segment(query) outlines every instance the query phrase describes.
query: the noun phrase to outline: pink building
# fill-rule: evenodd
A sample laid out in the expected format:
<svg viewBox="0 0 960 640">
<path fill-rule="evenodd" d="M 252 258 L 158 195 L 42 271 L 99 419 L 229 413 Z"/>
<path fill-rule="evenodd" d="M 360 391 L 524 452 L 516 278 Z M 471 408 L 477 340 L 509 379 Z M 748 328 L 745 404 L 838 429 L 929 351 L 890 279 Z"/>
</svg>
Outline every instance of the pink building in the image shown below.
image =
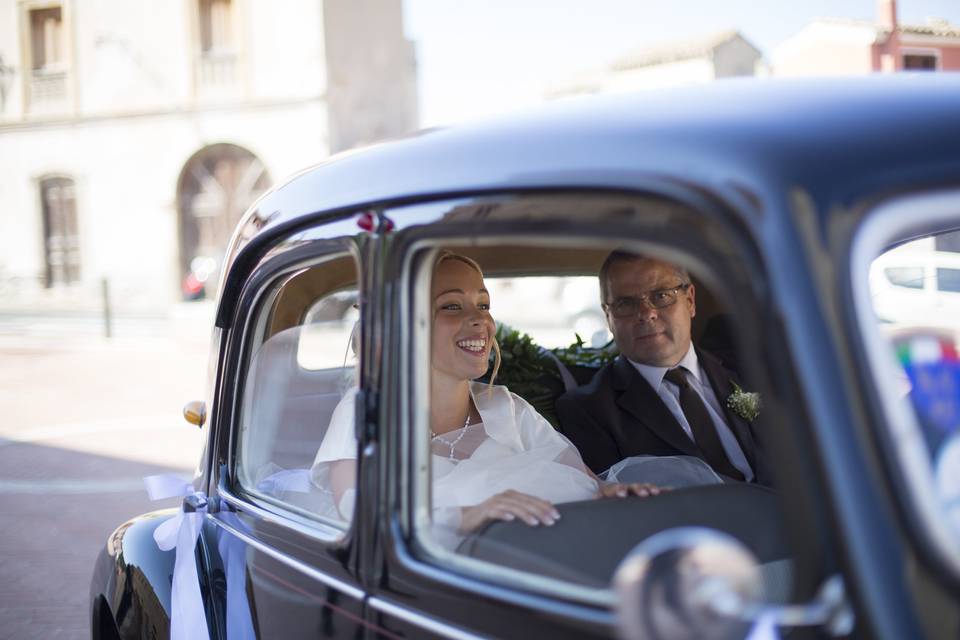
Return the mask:
<svg viewBox="0 0 960 640">
<path fill-rule="evenodd" d="M 943 20 L 931 19 L 924 25 L 908 25 L 898 23 L 896 0 L 877 0 L 878 17 L 876 22 L 839 19 L 817 19 L 805 27 L 796 35 L 783 42 L 773 53 L 771 74 L 777 76 L 822 75 L 842 75 L 911 70 L 960 70 L 960 27 Z"/>
</svg>

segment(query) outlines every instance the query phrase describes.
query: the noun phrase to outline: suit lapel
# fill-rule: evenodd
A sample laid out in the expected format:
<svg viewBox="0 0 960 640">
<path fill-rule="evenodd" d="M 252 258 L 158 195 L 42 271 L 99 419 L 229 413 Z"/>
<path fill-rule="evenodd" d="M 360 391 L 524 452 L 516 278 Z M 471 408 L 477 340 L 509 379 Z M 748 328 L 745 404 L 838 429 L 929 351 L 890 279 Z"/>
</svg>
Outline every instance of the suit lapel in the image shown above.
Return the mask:
<svg viewBox="0 0 960 640">
<path fill-rule="evenodd" d="M 702 457 L 701 453 L 651 386 L 633 367 L 626 359 L 621 356 L 615 360 L 613 381 L 619 407 L 639 421 L 641 425 L 681 452 L 693 456 Z M 628 445 L 631 435 L 627 432 L 621 435 Z M 620 447 L 622 452 L 632 450 L 622 442 Z"/>
<path fill-rule="evenodd" d="M 727 423 L 731 428 L 751 466 L 755 470 L 755 449 L 750 424 L 729 408 L 726 401 L 733 391 L 734 375 L 724 368 L 719 360 L 711 354 L 697 349 L 698 358 L 702 368 L 705 372 L 723 410 Z"/>
</svg>

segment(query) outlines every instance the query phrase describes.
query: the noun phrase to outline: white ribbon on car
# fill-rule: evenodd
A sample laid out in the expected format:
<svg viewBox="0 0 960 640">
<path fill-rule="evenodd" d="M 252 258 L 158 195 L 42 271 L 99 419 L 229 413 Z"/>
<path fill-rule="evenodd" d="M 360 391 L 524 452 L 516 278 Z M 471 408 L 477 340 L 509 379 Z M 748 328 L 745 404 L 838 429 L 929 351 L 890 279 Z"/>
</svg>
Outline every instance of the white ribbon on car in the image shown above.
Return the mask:
<svg viewBox="0 0 960 640">
<path fill-rule="evenodd" d="M 196 544 L 207 509 L 207 498 L 203 492 L 194 491 L 191 484 L 171 473 L 145 477 L 144 481 L 149 498 L 155 500 L 183 496 L 185 501 L 177 516 L 163 523 L 154 531 L 154 539 L 161 550 L 168 551 L 175 548 L 176 552 L 171 593 L 170 640 L 188 640 L 198 638 L 209 639 L 208 629 L 200 587 L 196 558 Z M 184 511 L 186 505 L 192 505 L 194 511 Z"/>
</svg>

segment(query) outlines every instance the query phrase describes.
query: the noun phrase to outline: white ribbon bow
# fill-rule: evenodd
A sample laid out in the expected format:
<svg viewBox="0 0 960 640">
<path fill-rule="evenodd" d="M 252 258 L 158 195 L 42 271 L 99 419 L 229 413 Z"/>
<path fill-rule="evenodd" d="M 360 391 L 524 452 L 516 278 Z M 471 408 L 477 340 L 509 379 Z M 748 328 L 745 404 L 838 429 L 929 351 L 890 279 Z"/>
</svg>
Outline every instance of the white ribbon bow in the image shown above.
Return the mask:
<svg viewBox="0 0 960 640">
<path fill-rule="evenodd" d="M 199 582 L 196 558 L 196 543 L 207 509 L 207 501 L 205 493 L 193 490 L 193 486 L 177 476 L 168 474 L 144 477 L 144 482 L 150 500 L 157 500 L 184 495 L 184 505 L 193 504 L 195 511 L 185 512 L 182 508 L 176 516 L 160 525 L 154 532 L 154 538 L 160 550 L 176 549 L 175 562 L 171 592 L 170 635 L 171 640 L 209 639 L 208 629 Z"/>
</svg>

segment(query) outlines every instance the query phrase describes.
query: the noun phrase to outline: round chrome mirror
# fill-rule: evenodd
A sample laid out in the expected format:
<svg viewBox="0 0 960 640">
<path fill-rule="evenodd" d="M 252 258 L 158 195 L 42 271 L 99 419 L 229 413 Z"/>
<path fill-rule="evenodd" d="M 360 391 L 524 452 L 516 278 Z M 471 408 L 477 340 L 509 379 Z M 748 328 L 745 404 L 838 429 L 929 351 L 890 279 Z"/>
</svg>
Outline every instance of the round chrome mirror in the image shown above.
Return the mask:
<svg viewBox="0 0 960 640">
<path fill-rule="evenodd" d="M 741 543 L 727 534 L 703 528 L 689 527 L 663 531 L 643 541 L 622 561 L 614 576 L 619 632 L 625 640 L 712 640 L 743 639 L 748 633 L 751 626 L 743 614 L 757 605 L 762 594 L 761 576 L 755 556 Z"/>
</svg>

